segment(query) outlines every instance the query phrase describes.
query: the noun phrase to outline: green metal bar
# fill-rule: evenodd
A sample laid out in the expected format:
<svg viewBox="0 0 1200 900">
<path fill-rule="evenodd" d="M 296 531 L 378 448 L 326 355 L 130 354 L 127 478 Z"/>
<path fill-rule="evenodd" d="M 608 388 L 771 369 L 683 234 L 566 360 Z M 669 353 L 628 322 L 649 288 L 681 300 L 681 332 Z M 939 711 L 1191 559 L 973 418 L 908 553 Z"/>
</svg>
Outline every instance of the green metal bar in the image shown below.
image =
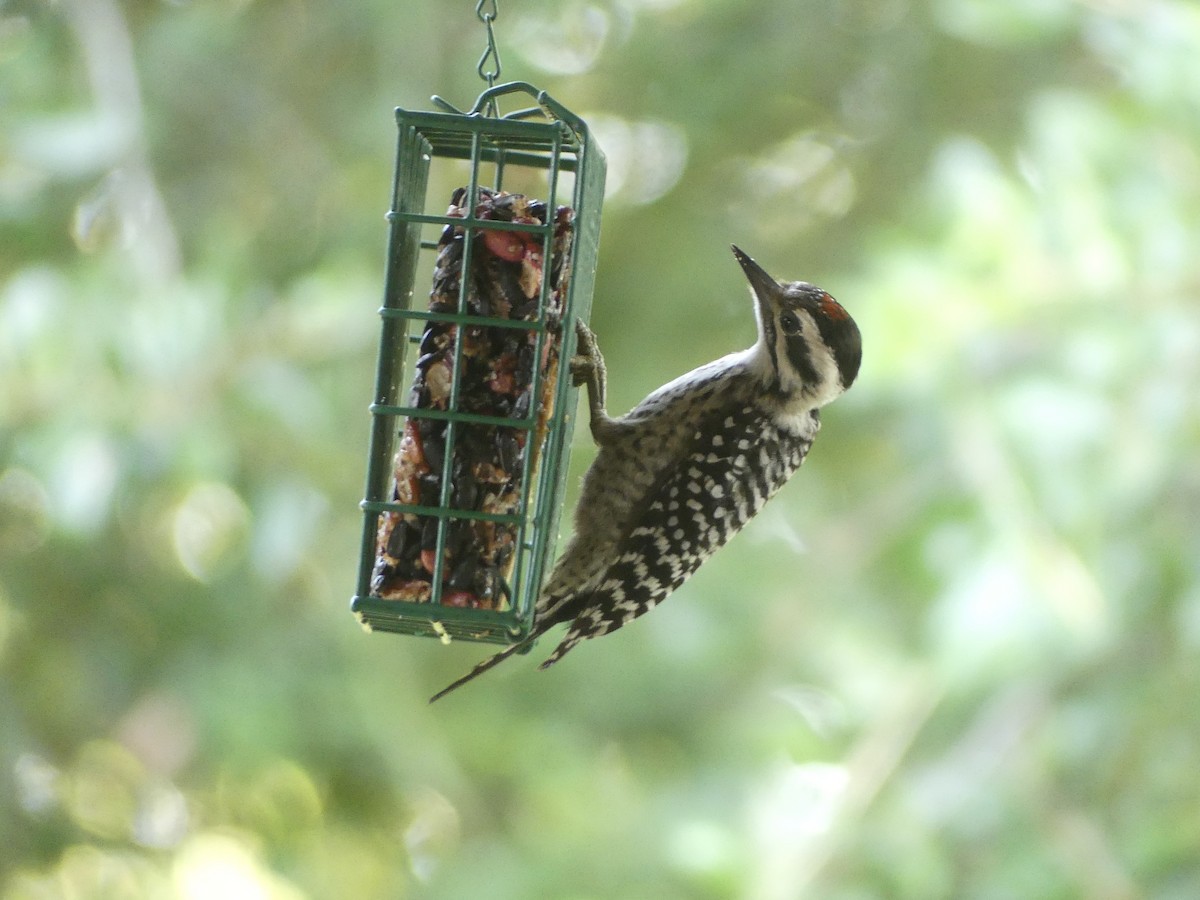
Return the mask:
<svg viewBox="0 0 1200 900">
<path fill-rule="evenodd" d="M 577 140 L 580 147 L 586 140 L 586 136 L 589 132 L 588 127 L 584 121 L 551 97 L 544 91 L 538 91 L 537 96 L 537 102 L 549 118 L 563 125 Z"/>
<path fill-rule="evenodd" d="M 447 409 L 452 416 L 446 420 L 446 427 L 439 494 L 439 505 L 444 509 L 450 504 L 453 461 L 459 425 L 458 410 L 461 391 L 465 330 L 461 325 L 456 327 L 451 372 L 451 383 Z M 475 131 L 472 135 L 471 169 L 466 198 L 467 215 L 463 219 L 463 253 L 460 269 L 457 309 L 459 315 L 466 315 L 468 310 L 469 287 L 472 271 L 475 228 L 469 223 L 476 218 L 474 211 L 478 200 L 480 134 Z M 432 574 L 431 602 L 436 604 L 441 600 L 445 578 L 445 554 L 448 526 L 446 517 L 438 517 L 434 565 Z"/>
<path fill-rule="evenodd" d="M 434 606 L 428 603 L 413 603 L 366 597 L 356 597 L 352 604 L 352 609 L 364 624 L 371 629 L 437 637 L 445 635 L 459 639 L 500 644 L 510 644 L 523 637 L 523 630 L 513 625 L 510 613 L 491 610 Z"/>
<path fill-rule="evenodd" d="M 440 476 L 439 507 L 448 508 L 451 491 L 450 478 L 457 435 L 457 410 L 462 368 L 462 353 L 464 342 L 464 328 L 456 327 L 451 373 L 450 395 L 447 404 L 447 410 L 450 414 L 446 420 L 443 456 Z M 445 576 L 445 550 L 448 534 L 448 524 L 446 516 L 438 516 L 436 530 L 434 564 L 431 574 L 431 603 L 439 604 L 443 595 Z M 465 313 L 464 297 L 470 271 L 471 259 L 471 229 L 464 227 L 464 251 L 460 270 L 458 306 L 459 315 Z M 477 151 L 478 135 L 472 137 L 473 144 L 471 178 L 467 196 L 468 210 L 473 210 L 478 168 Z M 472 218 L 473 212 L 469 211 L 467 218 Z"/>
<path fill-rule="evenodd" d="M 439 506 L 430 506 L 382 501 L 364 501 L 359 504 L 362 509 L 375 513 L 392 512 L 433 517 L 443 519 L 450 518 L 510 524 L 518 524 L 521 518 L 519 514 L 486 513 L 481 511 L 452 508 L 447 505 Z"/>
<path fill-rule="evenodd" d="M 472 214 L 466 217 L 396 212 L 389 212 L 386 217 L 389 221 L 400 220 L 419 223 L 461 226 L 473 229 L 487 229 L 505 231 L 518 231 L 545 234 L 551 229 L 546 224 L 511 222 L 501 220 L 479 219 Z"/>
<path fill-rule="evenodd" d="M 584 123 L 572 116 L 574 135 L 578 140 L 576 177 L 572 197 L 572 207 L 576 210 L 575 231 L 571 255 L 571 276 L 564 310 L 561 366 L 565 367 L 576 350 L 575 321 L 588 321 L 590 314 L 598 255 L 600 232 L 600 215 L 585 215 L 586 210 L 598 210 L 604 195 L 606 165 L 604 156 Z M 564 368 L 560 373 L 555 409 L 561 412 L 558 427 L 550 431 L 546 448 L 547 459 L 561 461 L 559 467 L 543 466 L 539 474 L 539 489 L 552 498 L 565 495 L 568 475 L 566 455 L 575 418 L 578 392 Z M 546 543 L 541 552 L 544 565 L 552 558 L 561 516 L 561 504 L 552 504 L 542 525 Z M 565 120 L 569 114 L 543 94 L 539 99 L 543 106 L 551 103 L 554 114 Z"/>
<path fill-rule="evenodd" d="M 536 423 L 536 418 L 519 419 L 465 412 L 457 412 L 396 405 L 371 404 L 369 411 L 373 414 L 383 416 L 401 416 L 413 418 L 425 418 L 450 422 L 459 421 L 464 423 L 515 428 L 525 430 L 532 429 Z"/>
<path fill-rule="evenodd" d="M 521 320 L 497 319 L 469 314 L 436 312 L 423 310 L 401 309 L 380 309 L 380 315 L 386 318 L 432 321 L 463 325 L 473 325 L 531 331 L 545 330 L 543 324 Z"/>
<path fill-rule="evenodd" d="M 395 220 L 391 225 L 385 271 L 384 306 L 390 306 L 398 297 L 403 303 L 410 299 L 419 250 L 419 225 Z M 423 198 L 428 179 L 431 148 L 415 128 L 400 128 L 397 139 L 397 159 L 411 161 L 410 166 L 397 165 L 393 180 L 391 209 L 403 211 L 410 198 Z M 388 316 L 382 320 L 381 336 L 376 367 L 376 400 L 385 403 L 394 402 L 403 369 L 403 343 L 396 353 L 398 330 L 403 330 L 403 323 Z M 375 500 L 385 496 L 388 488 L 393 425 L 383 418 L 374 417 L 364 497 Z M 358 593 L 363 596 L 369 591 L 374 562 L 375 537 L 378 529 L 378 516 L 364 513 L 361 557 L 358 578 Z"/>
<path fill-rule="evenodd" d="M 556 223 L 558 164 L 562 148 L 560 137 L 556 135 L 549 158 L 546 231 L 542 237 L 542 278 L 539 292 L 538 323 L 540 327 L 536 333 L 530 385 L 531 398 L 539 402 L 531 404 L 531 415 L 536 419 L 542 418 L 540 410 L 544 378 L 542 363 L 548 338 L 548 315 L 551 297 L 551 274 L 554 262 L 554 227 Z M 533 584 L 541 586 L 547 531 L 536 518 L 526 516 L 517 536 L 517 561 L 514 570 L 514 583 L 523 584 L 522 578 L 529 578 Z M 531 498 L 534 502 L 545 496 L 532 477 L 535 461 L 541 461 L 541 471 L 554 467 L 559 457 L 551 457 L 545 452 L 554 416 L 546 416 L 545 433 L 528 432 L 522 467 L 521 495 L 519 506 L 523 515 L 529 510 Z M 536 593 L 531 591 L 523 594 L 518 602 L 528 605 L 536 603 Z M 561 345 L 556 376 L 562 378 Z M 561 297 L 565 311 L 567 295 Z M 560 290 L 567 286 L 560 284 Z"/>
<path fill-rule="evenodd" d="M 499 97 L 514 93 L 524 92 L 535 97 L 540 93 L 532 84 L 522 81 L 512 81 L 489 87 L 484 91 L 480 95 L 470 113 L 477 114 L 486 107 L 494 104 Z"/>
<path fill-rule="evenodd" d="M 545 160 L 543 156 L 511 150 L 505 152 L 508 165 L 534 168 L 545 168 Z M 470 159 L 469 151 L 450 148 L 444 148 L 438 155 L 442 157 L 462 159 Z M 565 171 L 575 171 L 576 167 L 574 161 L 568 159 L 563 161 L 561 168 Z M 500 151 L 483 151 L 483 157 L 489 161 L 494 161 L 493 157 Z"/>
<path fill-rule="evenodd" d="M 437 139 L 476 134 L 483 135 L 494 143 L 508 139 L 525 145 L 550 136 L 559 127 L 557 122 L 548 121 L 542 122 L 471 115 L 462 117 L 451 114 L 423 111 L 415 111 L 398 108 L 394 111 L 398 121 L 402 120 L 418 129 L 431 143 L 435 152 L 443 149 Z"/>
</svg>

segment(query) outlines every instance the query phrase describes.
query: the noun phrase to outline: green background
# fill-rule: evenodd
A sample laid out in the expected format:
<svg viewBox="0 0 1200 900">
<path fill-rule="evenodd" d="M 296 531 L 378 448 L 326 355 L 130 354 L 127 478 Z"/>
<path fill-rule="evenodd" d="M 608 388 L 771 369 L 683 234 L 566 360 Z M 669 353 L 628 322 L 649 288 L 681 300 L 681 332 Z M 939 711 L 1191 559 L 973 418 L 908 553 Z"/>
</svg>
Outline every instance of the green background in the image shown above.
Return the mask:
<svg viewBox="0 0 1200 900">
<path fill-rule="evenodd" d="M 426 698 L 481 657 L 486 648 L 362 633 L 346 608 L 353 589 L 397 105 L 423 110 L 433 92 L 466 107 L 483 87 L 474 71 L 485 37 L 471 2 L 10 0 L 0 5 L 0 898 L 21 898 L 952 898 L 1200 897 L 1200 8 L 1187 0 L 914 0 L 502 2 L 496 27 L 506 78 L 530 79 L 592 123 L 610 163 L 593 324 L 608 359 L 614 413 L 685 370 L 753 342 L 751 304 L 728 244 L 735 241 L 779 276 L 816 281 L 844 302 L 864 331 L 864 368 L 854 389 L 830 408 L 807 466 L 744 532 L 659 610 L 539 674 L 549 641 L 432 708 Z M 576 436 L 572 486 L 593 453 L 582 430 Z"/>
</svg>

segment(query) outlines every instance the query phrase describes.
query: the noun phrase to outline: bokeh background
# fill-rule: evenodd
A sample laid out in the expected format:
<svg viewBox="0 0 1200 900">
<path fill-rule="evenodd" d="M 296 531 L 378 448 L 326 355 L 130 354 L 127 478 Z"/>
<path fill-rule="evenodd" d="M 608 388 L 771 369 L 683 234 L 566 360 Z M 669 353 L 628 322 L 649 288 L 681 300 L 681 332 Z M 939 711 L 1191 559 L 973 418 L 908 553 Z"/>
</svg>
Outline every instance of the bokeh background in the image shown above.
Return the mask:
<svg viewBox="0 0 1200 900">
<path fill-rule="evenodd" d="M 746 531 L 655 613 L 537 673 L 544 645 L 432 708 L 425 698 L 480 658 L 486 648 L 363 633 L 350 616 L 394 146 L 393 106 L 427 109 L 432 92 L 469 107 L 482 86 L 474 70 L 485 40 L 472 3 L 381 0 L 9 0 L 0 4 L 0 898 L 30 898 L 947 898 L 1196 898 L 1200 889 L 1200 7 L 1188 0 L 613 0 L 499 3 L 502 79 L 532 80 L 592 123 L 610 160 L 594 322 L 610 365 L 610 408 L 623 411 L 665 380 L 754 339 L 749 297 L 727 245 L 734 240 L 779 275 L 821 283 L 853 311 L 866 337 L 860 382 L 832 407 L 806 468 Z M 579 476 L 592 452 L 581 430 L 571 468 Z"/>
</svg>

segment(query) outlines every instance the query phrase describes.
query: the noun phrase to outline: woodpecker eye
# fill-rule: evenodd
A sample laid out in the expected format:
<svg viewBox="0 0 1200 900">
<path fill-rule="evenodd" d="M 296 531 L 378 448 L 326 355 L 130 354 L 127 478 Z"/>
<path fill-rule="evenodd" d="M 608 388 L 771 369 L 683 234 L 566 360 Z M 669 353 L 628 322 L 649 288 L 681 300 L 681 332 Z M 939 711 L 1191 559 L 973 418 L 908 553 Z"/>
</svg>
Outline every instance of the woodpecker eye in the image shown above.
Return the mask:
<svg viewBox="0 0 1200 900">
<path fill-rule="evenodd" d="M 781 330 L 788 335 L 794 335 L 798 333 L 802 330 L 800 321 L 794 312 L 788 311 L 784 311 L 780 316 L 779 322 Z"/>
</svg>

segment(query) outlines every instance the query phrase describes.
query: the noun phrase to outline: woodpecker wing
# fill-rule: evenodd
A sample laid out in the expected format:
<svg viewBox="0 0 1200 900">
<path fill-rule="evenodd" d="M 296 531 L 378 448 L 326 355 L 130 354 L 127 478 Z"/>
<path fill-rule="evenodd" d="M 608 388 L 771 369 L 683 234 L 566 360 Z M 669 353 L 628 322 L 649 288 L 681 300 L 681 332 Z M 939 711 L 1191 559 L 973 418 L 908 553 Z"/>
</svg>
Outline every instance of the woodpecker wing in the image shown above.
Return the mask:
<svg viewBox="0 0 1200 900">
<path fill-rule="evenodd" d="M 650 610 L 685 581 L 711 555 L 746 524 L 802 463 L 812 443 L 813 432 L 790 435 L 775 428 L 753 403 L 733 415 L 723 412 L 700 423 L 693 436 L 691 449 L 682 464 L 668 471 L 657 483 L 620 544 L 612 562 L 588 593 L 571 599 L 570 605 L 580 610 L 565 637 L 541 668 L 551 665 L 582 640 L 609 633 Z"/>
</svg>

